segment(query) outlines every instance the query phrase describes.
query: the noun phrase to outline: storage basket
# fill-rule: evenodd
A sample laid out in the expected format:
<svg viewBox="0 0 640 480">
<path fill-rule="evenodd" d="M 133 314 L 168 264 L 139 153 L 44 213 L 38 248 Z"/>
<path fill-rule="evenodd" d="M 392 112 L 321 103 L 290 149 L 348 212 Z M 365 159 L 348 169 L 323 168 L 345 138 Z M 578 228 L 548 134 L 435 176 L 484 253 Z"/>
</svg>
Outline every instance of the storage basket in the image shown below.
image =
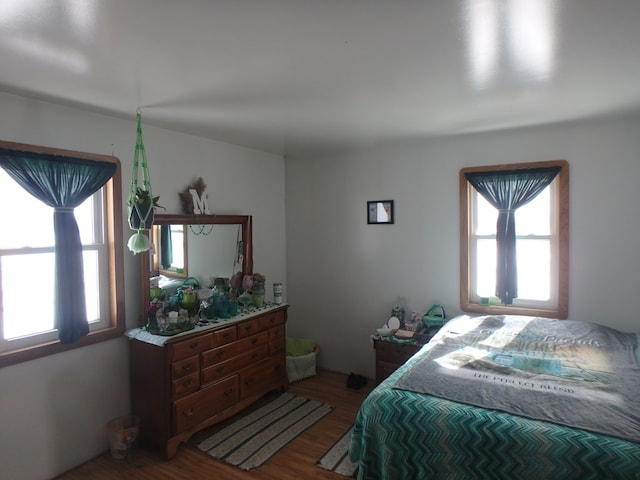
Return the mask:
<svg viewBox="0 0 640 480">
<path fill-rule="evenodd" d="M 316 375 L 316 358 L 319 351 L 318 347 L 313 340 L 291 338 L 287 337 L 287 346 L 286 365 L 288 381 L 291 383 Z"/>
</svg>

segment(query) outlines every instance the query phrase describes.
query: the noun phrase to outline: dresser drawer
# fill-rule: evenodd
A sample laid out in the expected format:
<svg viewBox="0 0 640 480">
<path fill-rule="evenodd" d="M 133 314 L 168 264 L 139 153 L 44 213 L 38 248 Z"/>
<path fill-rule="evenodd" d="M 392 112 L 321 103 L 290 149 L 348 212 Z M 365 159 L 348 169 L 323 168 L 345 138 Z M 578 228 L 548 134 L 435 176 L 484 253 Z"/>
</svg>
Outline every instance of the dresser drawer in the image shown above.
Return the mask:
<svg viewBox="0 0 640 480">
<path fill-rule="evenodd" d="M 264 332 L 245 338 L 223 346 L 208 350 L 202 354 L 203 368 L 228 360 L 234 357 L 268 344 L 268 332 Z"/>
<path fill-rule="evenodd" d="M 171 360 L 174 361 L 183 359 L 193 355 L 198 354 L 211 347 L 211 334 L 205 334 L 203 335 L 197 336 L 171 345 Z"/>
<path fill-rule="evenodd" d="M 194 373 L 198 373 L 199 369 L 199 357 L 196 355 L 179 361 L 173 362 L 171 366 L 172 376 L 172 380 L 176 380 L 183 377 L 190 375 Z"/>
<path fill-rule="evenodd" d="M 202 370 L 202 385 L 206 384 L 224 377 L 244 367 L 251 365 L 268 357 L 269 350 L 266 346 L 215 364 Z"/>
<path fill-rule="evenodd" d="M 200 386 L 199 377 L 199 372 L 196 372 L 178 379 L 172 382 L 172 398 L 176 399 L 185 396 L 198 390 Z"/>
<path fill-rule="evenodd" d="M 269 337 L 270 341 L 272 341 L 278 339 L 285 339 L 286 337 L 286 331 L 284 323 L 273 327 L 269 328 L 268 333 L 269 331 Z"/>
<path fill-rule="evenodd" d="M 394 364 L 398 366 L 404 363 L 416 353 L 420 349 L 421 345 L 399 345 L 384 341 L 379 341 L 375 343 L 376 353 L 376 360 L 379 361 Z"/>
<path fill-rule="evenodd" d="M 178 400 L 174 402 L 174 428 L 176 434 L 193 427 L 203 421 L 236 403 L 239 399 L 239 394 L 238 375 L 234 375 L 210 386 Z"/>
<path fill-rule="evenodd" d="M 241 398 L 245 398 L 266 391 L 270 386 L 278 384 L 286 373 L 285 360 L 284 356 L 279 357 L 273 357 L 258 364 L 253 367 L 247 368 L 240 373 L 240 378 Z"/>
<path fill-rule="evenodd" d="M 269 329 L 277 325 L 283 325 L 284 327 L 285 316 L 283 311 L 279 311 L 281 312 L 276 312 L 269 315 L 264 316 L 259 319 L 260 325 L 260 329 L 264 330 Z"/>
<path fill-rule="evenodd" d="M 280 325 L 269 329 L 269 349 L 270 353 L 274 353 L 286 350 L 286 336 L 285 329 L 284 325 Z"/>
<path fill-rule="evenodd" d="M 212 332 L 211 337 L 212 335 L 211 347 L 220 346 L 231 342 L 237 340 L 237 329 L 235 325 L 234 326 L 226 327 L 216 331 Z"/>
<path fill-rule="evenodd" d="M 238 330 L 238 338 L 246 337 L 254 334 L 262 330 L 261 325 L 260 319 L 253 319 L 255 320 L 246 321 L 241 323 L 237 326 Z"/>
</svg>

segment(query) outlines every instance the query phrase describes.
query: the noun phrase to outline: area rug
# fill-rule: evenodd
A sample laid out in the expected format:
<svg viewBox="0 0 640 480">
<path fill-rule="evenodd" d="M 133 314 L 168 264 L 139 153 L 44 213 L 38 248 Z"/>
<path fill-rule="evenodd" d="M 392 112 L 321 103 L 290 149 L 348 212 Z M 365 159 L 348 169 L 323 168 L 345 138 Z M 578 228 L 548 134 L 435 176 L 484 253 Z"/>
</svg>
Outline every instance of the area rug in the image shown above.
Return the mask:
<svg viewBox="0 0 640 480">
<path fill-rule="evenodd" d="M 198 448 L 214 457 L 245 470 L 249 470 L 262 465 L 291 441 L 326 415 L 332 411 L 332 406 L 289 393 L 284 393 L 266 405 L 240 418 L 198 444 Z"/>
<path fill-rule="evenodd" d="M 317 464 L 320 467 L 338 474 L 349 477 L 354 477 L 357 469 L 357 464 L 350 460 L 348 453 L 353 426 L 351 426 L 318 461 Z"/>
</svg>

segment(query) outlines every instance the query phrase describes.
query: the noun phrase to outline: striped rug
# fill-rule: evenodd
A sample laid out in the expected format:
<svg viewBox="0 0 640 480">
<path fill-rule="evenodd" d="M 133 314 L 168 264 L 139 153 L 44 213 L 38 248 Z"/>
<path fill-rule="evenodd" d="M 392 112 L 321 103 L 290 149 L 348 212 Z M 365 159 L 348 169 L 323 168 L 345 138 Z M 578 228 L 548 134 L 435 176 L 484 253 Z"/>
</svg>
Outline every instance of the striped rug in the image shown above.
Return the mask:
<svg viewBox="0 0 640 480">
<path fill-rule="evenodd" d="M 212 456 L 245 470 L 249 470 L 261 466 L 287 444 L 330 412 L 334 408 L 326 404 L 311 400 L 289 393 L 284 393 L 271 402 L 247 415 L 242 417 L 198 444 L 198 448 Z"/>
<path fill-rule="evenodd" d="M 344 476 L 350 477 L 354 477 L 357 469 L 357 464 L 350 460 L 348 453 L 353 426 L 351 426 L 318 461 L 317 465 L 324 469 L 329 470 Z"/>
</svg>

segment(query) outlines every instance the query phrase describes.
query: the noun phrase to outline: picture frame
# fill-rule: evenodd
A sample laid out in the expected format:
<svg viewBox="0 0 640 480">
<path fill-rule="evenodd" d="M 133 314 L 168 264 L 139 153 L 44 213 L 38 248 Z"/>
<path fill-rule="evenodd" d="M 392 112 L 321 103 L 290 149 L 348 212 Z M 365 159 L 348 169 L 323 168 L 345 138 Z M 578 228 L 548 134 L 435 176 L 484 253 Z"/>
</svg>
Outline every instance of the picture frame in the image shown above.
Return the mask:
<svg viewBox="0 0 640 480">
<path fill-rule="evenodd" d="M 374 201 L 367 201 L 367 224 L 394 224 L 394 200 L 376 200 Z"/>
</svg>

